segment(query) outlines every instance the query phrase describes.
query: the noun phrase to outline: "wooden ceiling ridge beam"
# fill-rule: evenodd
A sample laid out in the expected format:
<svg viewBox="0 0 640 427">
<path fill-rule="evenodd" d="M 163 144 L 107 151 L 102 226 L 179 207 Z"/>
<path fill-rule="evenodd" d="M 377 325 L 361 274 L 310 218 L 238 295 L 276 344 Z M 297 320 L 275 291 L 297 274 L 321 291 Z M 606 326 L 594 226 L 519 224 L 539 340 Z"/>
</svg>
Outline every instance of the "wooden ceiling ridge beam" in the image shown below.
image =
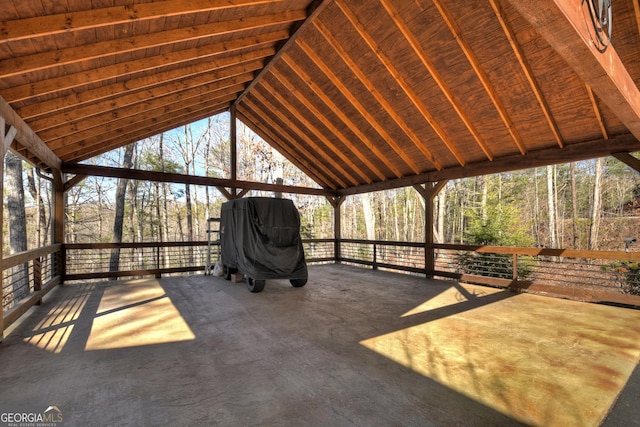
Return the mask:
<svg viewBox="0 0 640 427">
<path fill-rule="evenodd" d="M 274 184 L 201 176 L 189 175 L 133 169 L 117 168 L 102 166 L 63 163 L 62 168 L 63 173 L 69 173 L 93 176 L 100 176 L 112 178 L 123 178 L 135 180 L 158 182 L 165 182 L 208 186 L 217 187 L 232 187 L 253 190 L 258 190 L 280 192 L 294 194 L 303 194 L 323 196 L 335 196 L 336 192 L 317 188 Z"/>
<path fill-rule="evenodd" d="M 191 0 L 187 2 L 183 0 L 167 0 L 150 3 L 126 4 L 111 7 L 95 8 L 87 10 L 75 11 L 0 22 L 0 43 L 28 38 L 53 36 L 59 34 L 120 24 L 153 20 L 190 14 L 220 10 L 264 3 L 273 3 L 281 0 Z"/>
<path fill-rule="evenodd" d="M 442 170 L 442 165 L 436 160 L 434 156 L 427 147 L 404 120 L 401 115 L 397 113 L 393 107 L 377 89 L 373 83 L 349 55 L 343 47 L 326 26 L 320 21 L 315 21 L 314 24 L 316 28 L 357 78 L 363 84 L 389 116 L 395 121 L 398 126 L 413 143 L 432 164 L 438 170 Z"/>
<path fill-rule="evenodd" d="M 332 111 L 361 142 L 376 156 L 378 160 L 384 163 L 384 157 L 382 154 L 353 123 L 348 117 L 331 99 L 310 76 L 299 67 L 294 60 L 287 55 L 283 55 L 282 59 L 309 87 L 314 94 L 328 107 L 329 111 Z M 368 156 L 364 155 L 356 146 L 350 143 L 348 139 L 343 139 L 342 143 L 358 156 L 359 160 L 363 162 L 380 180 L 386 180 L 386 177 L 379 168 L 370 161 Z"/>
<path fill-rule="evenodd" d="M 249 106 L 253 105 L 254 111 L 262 112 L 261 116 L 262 122 L 266 124 L 270 127 L 272 134 L 278 135 L 278 141 L 297 141 L 289 131 L 289 127 L 284 127 L 271 118 L 266 111 L 274 111 L 270 106 L 268 100 L 257 91 L 253 90 L 244 100 Z M 337 188 L 335 182 L 346 188 L 346 183 L 340 179 L 331 171 L 317 162 L 314 155 L 301 145 L 297 143 L 296 150 L 302 156 L 298 158 L 304 158 L 306 166 L 310 169 L 316 171 L 316 175 L 322 178 L 325 185 L 333 189 Z M 285 143 L 280 143 L 279 146 L 288 145 Z"/>
<path fill-rule="evenodd" d="M 275 14 L 249 17 L 170 30 L 130 37 L 126 37 L 97 42 L 89 45 L 82 45 L 64 49 L 47 51 L 19 57 L 5 59 L 0 62 L 0 78 L 9 77 L 27 73 L 71 64 L 89 60 L 94 60 L 121 54 L 183 42 L 209 38 L 213 36 L 232 33 L 282 24 L 295 22 L 306 18 L 305 10 L 297 10 Z"/>
<path fill-rule="evenodd" d="M 16 128 L 16 133 L 14 139 L 20 142 L 21 145 L 25 147 L 40 161 L 52 169 L 60 169 L 61 163 L 60 159 L 40 138 L 8 103 L 0 95 L 0 117 L 2 117 L 7 125 Z"/>
<path fill-rule="evenodd" d="M 204 46 L 165 53 L 145 58 L 122 62 L 107 66 L 28 83 L 3 90 L 3 95 L 9 103 L 27 101 L 36 97 L 64 91 L 80 87 L 86 86 L 88 82 L 95 84 L 105 81 L 133 75 L 139 73 L 147 72 L 184 63 L 191 63 L 197 61 L 203 61 L 217 56 L 230 54 L 234 52 L 251 48 L 258 49 L 263 45 L 271 45 L 288 37 L 288 30 L 279 30 L 273 32 L 213 43 Z"/>
<path fill-rule="evenodd" d="M 126 106 L 115 111 L 105 111 L 101 114 L 95 115 L 83 120 L 72 122 L 64 126 L 40 132 L 39 133 L 48 146 L 53 149 L 114 130 L 123 125 L 132 124 L 140 120 L 140 117 L 151 117 L 171 114 L 175 106 L 190 106 L 209 102 L 213 99 L 225 97 L 231 94 L 235 96 L 238 90 L 252 78 L 250 74 L 245 74 L 220 81 L 208 86 L 208 90 L 192 90 L 186 93 L 182 92 L 175 101 L 168 97 L 152 98 L 147 101 Z"/>
<path fill-rule="evenodd" d="M 67 150 L 67 154 L 62 157 L 65 163 L 71 163 L 83 161 L 109 151 L 115 149 L 149 138 L 162 133 L 193 122 L 202 119 L 218 114 L 228 109 L 229 102 L 219 104 L 203 106 L 199 109 L 189 108 L 179 115 L 167 118 L 162 122 L 154 121 L 147 124 L 138 126 L 133 133 L 121 134 L 104 141 L 98 140 L 78 143 L 72 150 Z"/>
<path fill-rule="evenodd" d="M 241 101 L 253 88 L 269 71 L 274 65 L 279 62 L 281 56 L 289 49 L 293 46 L 298 38 L 303 33 L 305 28 L 309 26 L 324 9 L 331 3 L 330 0 L 313 0 L 306 9 L 305 13 L 306 15 L 303 21 L 291 29 L 290 34 L 286 41 L 279 47 L 278 51 L 273 57 L 257 75 L 252 83 L 248 85 L 244 92 L 239 95 L 238 99 L 234 102 L 234 106 L 238 106 Z"/>
<path fill-rule="evenodd" d="M 329 173 L 333 174 L 332 168 L 335 168 L 343 177 L 334 176 L 334 179 L 344 187 L 348 186 L 344 179 L 348 180 L 351 185 L 357 185 L 358 181 L 353 176 L 340 165 L 335 162 L 335 152 L 328 153 L 325 149 L 316 143 L 309 135 L 317 136 L 322 135 L 318 138 L 324 142 L 326 139 L 302 114 L 296 114 L 295 117 L 307 130 L 302 129 L 290 119 L 288 121 L 290 124 L 291 130 L 295 132 L 297 137 L 304 140 L 321 158 L 325 160 L 330 167 L 325 170 Z M 295 112 L 296 108 L 278 91 L 264 79 L 259 84 L 284 107 L 284 110 L 276 108 L 270 111 L 282 111 Z M 253 91 L 252 95 L 258 95 L 259 91 Z"/>
<path fill-rule="evenodd" d="M 324 61 L 309 45 L 302 40 L 298 40 L 298 45 L 302 50 L 313 62 L 330 81 L 334 86 L 355 109 L 366 122 L 382 139 L 401 160 L 416 174 L 421 172 L 415 163 L 406 152 L 405 153 L 388 133 L 378 122 L 368 110 L 357 98 Z M 398 177 L 403 175 L 394 162 L 390 160 L 387 156 L 382 155 L 382 159 L 387 167 Z M 374 142 L 367 138 L 368 143 L 372 146 L 378 146 Z"/>
<path fill-rule="evenodd" d="M 381 0 L 382 5 L 422 63 L 425 68 L 429 73 L 447 100 L 485 155 L 488 160 L 493 160 L 494 155 L 484 139 L 477 130 L 471 119 L 463 109 L 460 103 L 443 77 L 437 69 L 435 65 L 415 35 L 390 0 Z"/>
<path fill-rule="evenodd" d="M 84 131 L 78 132 L 64 138 L 47 141 L 48 146 L 62 157 L 66 147 L 71 147 L 79 144 L 100 143 L 100 141 L 107 143 L 108 141 L 126 134 L 128 128 L 135 132 L 141 127 L 148 126 L 148 123 L 160 123 L 175 116 L 179 112 L 188 109 L 195 111 L 232 102 L 244 86 L 236 85 L 214 92 L 202 94 L 196 97 L 172 103 L 155 102 L 147 108 L 139 108 L 116 121 L 111 121 L 100 126 L 91 128 Z"/>
<path fill-rule="evenodd" d="M 202 77 L 208 80 L 212 74 L 223 72 L 227 69 L 267 58 L 276 52 L 272 46 L 261 49 L 223 58 L 206 63 L 178 68 L 167 71 L 160 70 L 152 75 L 131 78 L 125 81 L 118 82 L 81 92 L 76 92 L 19 108 L 20 115 L 27 120 L 63 111 L 117 97 L 121 94 L 130 94 L 134 92 L 153 88 L 157 86 L 196 79 Z"/>
<path fill-rule="evenodd" d="M 134 119 L 129 123 L 121 123 L 111 131 L 103 128 L 103 132 L 97 133 L 92 137 L 68 142 L 52 149 L 65 161 L 69 161 L 68 155 L 81 147 L 99 146 L 111 147 L 123 140 L 132 142 L 136 140 L 135 136 L 150 130 L 155 126 L 162 127 L 163 122 L 168 124 L 194 113 L 209 109 L 217 110 L 230 103 L 241 89 L 239 85 L 235 92 L 229 91 L 222 92 L 217 96 L 204 101 L 190 103 L 176 102 L 166 105 L 166 109 L 155 108 L 148 114 L 142 109 L 138 115 L 130 116 Z"/>
<path fill-rule="evenodd" d="M 236 111 L 240 119 L 250 128 L 279 152 L 291 161 L 297 167 L 318 184 L 324 188 L 328 188 L 327 180 L 320 171 L 315 170 L 315 165 L 306 159 L 302 158 L 298 152 L 293 150 L 285 144 L 281 144 L 282 137 L 275 134 L 272 130 L 267 128 L 268 124 L 261 125 L 263 118 L 252 108 L 252 104 L 243 101 Z"/>
<path fill-rule="evenodd" d="M 271 69 L 271 73 L 286 89 L 290 93 L 315 117 L 336 137 L 345 141 L 346 138 L 336 126 L 330 121 L 308 100 L 304 94 L 275 67 Z M 303 117 L 305 116 L 301 114 L 299 119 L 304 121 L 306 126 L 313 132 L 315 136 L 323 142 L 330 152 L 337 156 L 357 175 L 364 181 L 370 183 L 371 179 L 353 162 L 349 155 L 339 148 L 326 136 L 316 127 Z"/>
<path fill-rule="evenodd" d="M 125 107 L 137 104 L 150 102 L 165 97 L 188 97 L 197 96 L 199 92 L 204 92 L 216 90 L 229 84 L 233 84 L 233 78 L 251 73 L 261 68 L 263 61 L 255 60 L 251 62 L 231 67 L 219 73 L 210 73 L 180 82 L 174 82 L 157 88 L 153 90 L 146 89 L 132 92 L 114 99 L 105 100 L 88 105 L 84 105 L 74 109 L 61 112 L 57 114 L 50 114 L 45 117 L 30 120 L 30 124 L 37 132 L 70 124 L 76 121 L 82 121 L 96 115 L 101 115 L 106 112 L 114 112 Z"/>
<path fill-rule="evenodd" d="M 616 52 L 614 40 L 604 52 L 600 52 L 591 39 L 590 29 L 584 16 L 586 12 L 582 7 L 588 7 L 587 3 L 564 0 L 540 0 L 532 4 L 515 0 L 508 0 L 513 6 L 554 49 L 576 73 L 582 80 L 590 86 L 600 101 L 604 102 L 620 120 L 636 137 L 640 140 L 640 91 Z"/>
<path fill-rule="evenodd" d="M 462 167 L 466 163 L 465 159 L 445 132 L 440 126 L 430 112 L 424 103 L 407 82 L 393 63 L 383 52 L 378 44 L 368 32 L 351 9 L 348 6 L 344 0 L 335 0 L 336 4 L 340 9 L 356 31 L 369 47 L 386 69 L 391 75 L 415 107 L 421 114 L 425 120 L 431 127 L 458 162 Z"/>
<path fill-rule="evenodd" d="M 528 152 L 526 156 L 520 154 L 497 158 L 492 162 L 484 162 L 470 163 L 465 166 L 459 166 L 438 171 L 429 172 L 414 176 L 400 178 L 378 183 L 369 184 L 338 190 L 340 195 L 351 195 L 417 185 L 429 182 L 435 182 L 520 170 L 556 164 L 560 164 L 608 156 L 626 152 L 637 151 L 640 147 L 640 142 L 632 133 L 613 137 L 608 140 L 601 139 L 566 145 L 562 148 L 542 149 Z"/>
</svg>

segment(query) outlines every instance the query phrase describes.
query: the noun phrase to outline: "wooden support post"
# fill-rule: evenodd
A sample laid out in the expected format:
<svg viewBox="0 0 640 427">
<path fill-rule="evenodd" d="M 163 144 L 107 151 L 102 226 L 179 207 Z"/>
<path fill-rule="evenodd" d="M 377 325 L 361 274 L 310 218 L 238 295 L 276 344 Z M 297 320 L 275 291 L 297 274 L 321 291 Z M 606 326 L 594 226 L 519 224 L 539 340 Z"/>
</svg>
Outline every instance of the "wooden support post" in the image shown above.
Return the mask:
<svg viewBox="0 0 640 427">
<path fill-rule="evenodd" d="M 420 185 L 415 185 L 414 188 L 424 198 L 425 204 L 425 244 L 424 248 L 425 252 L 425 274 L 427 278 L 433 278 L 435 271 L 435 259 L 434 236 L 433 230 L 434 226 L 434 218 L 433 201 L 442 188 L 446 185 L 447 180 L 426 183 L 424 187 Z"/>
<path fill-rule="evenodd" d="M 341 260 L 340 248 L 341 240 L 341 206 L 347 196 L 341 196 L 331 197 L 327 196 L 327 199 L 334 209 L 334 260 L 336 264 L 340 264 Z"/>
<path fill-rule="evenodd" d="M 230 109 L 230 178 L 234 183 L 237 179 L 237 121 L 236 108 L 233 104 Z M 236 195 L 236 188 L 232 186 L 230 193 L 233 199 Z"/>
<path fill-rule="evenodd" d="M 65 201 L 65 189 L 63 173 L 58 169 L 52 169 L 53 181 L 53 191 L 54 195 L 53 202 L 53 244 L 61 244 L 61 250 L 55 264 L 55 273 L 60 276 L 60 284 L 64 284 L 64 279 L 66 275 L 66 255 L 64 245 L 65 232 L 64 225 Z"/>
<path fill-rule="evenodd" d="M 0 115 L 0 197 L 4 197 L 4 190 L 3 186 L 4 180 L 4 158 L 16 134 L 16 130 L 13 126 L 8 129 L 4 117 Z M 0 342 L 3 342 L 4 330 L 4 313 L 3 306 L 4 298 L 3 287 L 4 265 L 3 261 L 4 257 L 3 251 L 5 234 L 3 232 L 0 238 Z M 4 217 L 4 199 L 3 202 L 0 206 L 0 228 L 4 229 L 3 219 Z"/>
<path fill-rule="evenodd" d="M 33 265 L 34 287 L 34 293 L 37 293 L 42 290 L 42 277 L 41 258 L 37 257 L 32 260 Z M 35 305 L 40 305 L 42 301 L 41 298 L 36 301 Z"/>
</svg>

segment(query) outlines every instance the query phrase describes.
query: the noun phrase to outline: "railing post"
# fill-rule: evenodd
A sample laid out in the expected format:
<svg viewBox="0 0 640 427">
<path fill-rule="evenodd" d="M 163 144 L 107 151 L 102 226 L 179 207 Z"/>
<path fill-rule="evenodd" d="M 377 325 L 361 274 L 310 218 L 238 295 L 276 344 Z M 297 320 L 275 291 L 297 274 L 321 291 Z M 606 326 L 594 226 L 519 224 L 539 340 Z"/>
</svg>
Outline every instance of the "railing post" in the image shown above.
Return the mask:
<svg viewBox="0 0 640 427">
<path fill-rule="evenodd" d="M 377 262 L 377 246 L 375 242 L 373 244 L 373 270 L 377 270 L 378 269 Z"/>
<path fill-rule="evenodd" d="M 42 288 L 42 277 L 41 258 L 37 257 L 33 259 L 33 265 L 34 287 L 34 292 L 39 292 Z M 39 306 L 42 302 L 42 299 L 38 299 L 35 304 Z"/>
<path fill-rule="evenodd" d="M 512 274 L 512 278 L 514 282 L 517 281 L 518 277 L 518 258 L 516 253 L 513 254 L 512 270 L 513 268 Z"/>
<path fill-rule="evenodd" d="M 156 249 L 155 253 L 156 255 L 156 267 L 159 271 L 161 267 L 160 264 L 160 246 L 157 246 Z M 161 278 L 161 273 L 158 271 L 155 276 L 157 279 Z"/>
</svg>

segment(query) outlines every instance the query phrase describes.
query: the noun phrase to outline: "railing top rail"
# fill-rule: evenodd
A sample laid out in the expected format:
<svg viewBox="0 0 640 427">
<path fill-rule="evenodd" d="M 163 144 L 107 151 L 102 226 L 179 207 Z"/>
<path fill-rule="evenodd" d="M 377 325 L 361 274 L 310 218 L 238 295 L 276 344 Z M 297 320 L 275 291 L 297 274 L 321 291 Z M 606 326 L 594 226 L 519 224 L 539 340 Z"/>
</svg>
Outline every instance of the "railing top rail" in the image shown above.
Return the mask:
<svg viewBox="0 0 640 427">
<path fill-rule="evenodd" d="M 30 250 L 17 253 L 9 255 L 3 258 L 2 263 L 2 268 L 4 269 L 11 268 L 16 266 L 30 261 L 36 258 L 45 256 L 55 252 L 61 251 L 62 244 L 55 244 L 47 246 Z"/>
<path fill-rule="evenodd" d="M 434 248 L 441 249 L 472 251 L 482 253 L 494 253 L 511 254 L 535 256 L 548 256 L 570 258 L 607 259 L 614 260 L 619 260 L 640 261 L 640 252 L 610 251 L 598 251 L 565 249 L 541 248 L 509 247 L 482 245 L 443 244 L 433 244 Z"/>
</svg>

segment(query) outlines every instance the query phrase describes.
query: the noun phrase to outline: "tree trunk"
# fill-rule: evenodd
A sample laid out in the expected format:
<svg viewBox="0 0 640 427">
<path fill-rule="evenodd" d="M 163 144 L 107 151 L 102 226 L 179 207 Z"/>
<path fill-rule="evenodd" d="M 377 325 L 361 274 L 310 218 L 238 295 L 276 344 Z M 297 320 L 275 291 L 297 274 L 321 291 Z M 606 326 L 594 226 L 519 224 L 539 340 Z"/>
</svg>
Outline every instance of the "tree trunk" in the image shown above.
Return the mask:
<svg viewBox="0 0 640 427">
<path fill-rule="evenodd" d="M 551 166 L 547 166 L 547 201 L 549 224 L 549 243 L 550 247 L 555 248 L 557 247 L 556 230 L 556 210 L 554 182 L 554 167 L 550 165 Z"/>
<path fill-rule="evenodd" d="M 34 234 L 34 247 L 38 248 L 44 246 L 46 239 L 46 232 L 48 229 L 47 225 L 45 204 L 41 193 L 40 186 L 36 182 L 34 174 L 35 167 L 28 167 L 27 171 L 28 183 L 28 187 L 32 198 L 36 201 L 37 205 L 36 227 L 36 231 Z"/>
<path fill-rule="evenodd" d="M 113 237 L 112 241 L 115 243 L 122 243 L 123 227 L 125 208 L 125 199 L 128 182 L 128 179 L 119 178 L 115 196 L 115 213 L 113 229 Z M 135 145 L 131 144 L 125 147 L 123 162 L 123 168 L 128 169 L 132 168 L 133 149 Z M 118 271 L 119 269 L 120 248 L 116 248 L 111 250 L 110 261 L 110 271 Z M 116 278 L 112 278 L 114 281 Z"/>
<path fill-rule="evenodd" d="M 603 166 L 603 158 L 598 158 L 595 163 L 595 174 L 593 192 L 593 199 L 591 215 L 591 224 L 590 229 L 588 250 L 598 250 L 598 232 L 600 224 L 601 204 Z"/>
<path fill-rule="evenodd" d="M 366 230 L 366 235 L 368 240 L 375 240 L 376 236 L 375 229 L 375 219 L 371 205 L 371 201 L 368 194 L 362 194 L 361 197 L 364 217 Z"/>
<path fill-rule="evenodd" d="M 6 210 L 8 215 L 9 229 L 10 254 L 27 251 L 27 238 L 25 204 L 25 198 L 23 182 L 23 174 L 22 159 L 11 152 L 8 152 L 5 157 L 5 176 Z M 30 292 L 28 276 L 28 263 L 12 268 L 11 279 L 11 283 L 13 295 L 13 300 L 16 302 L 27 296 Z"/>
<path fill-rule="evenodd" d="M 571 184 L 572 211 L 572 234 L 573 232 L 572 240 L 574 249 L 578 248 L 578 225 L 577 227 L 578 220 L 578 216 L 577 205 L 578 201 L 577 194 L 576 179 L 575 162 L 571 162 L 570 166 Z"/>
</svg>

